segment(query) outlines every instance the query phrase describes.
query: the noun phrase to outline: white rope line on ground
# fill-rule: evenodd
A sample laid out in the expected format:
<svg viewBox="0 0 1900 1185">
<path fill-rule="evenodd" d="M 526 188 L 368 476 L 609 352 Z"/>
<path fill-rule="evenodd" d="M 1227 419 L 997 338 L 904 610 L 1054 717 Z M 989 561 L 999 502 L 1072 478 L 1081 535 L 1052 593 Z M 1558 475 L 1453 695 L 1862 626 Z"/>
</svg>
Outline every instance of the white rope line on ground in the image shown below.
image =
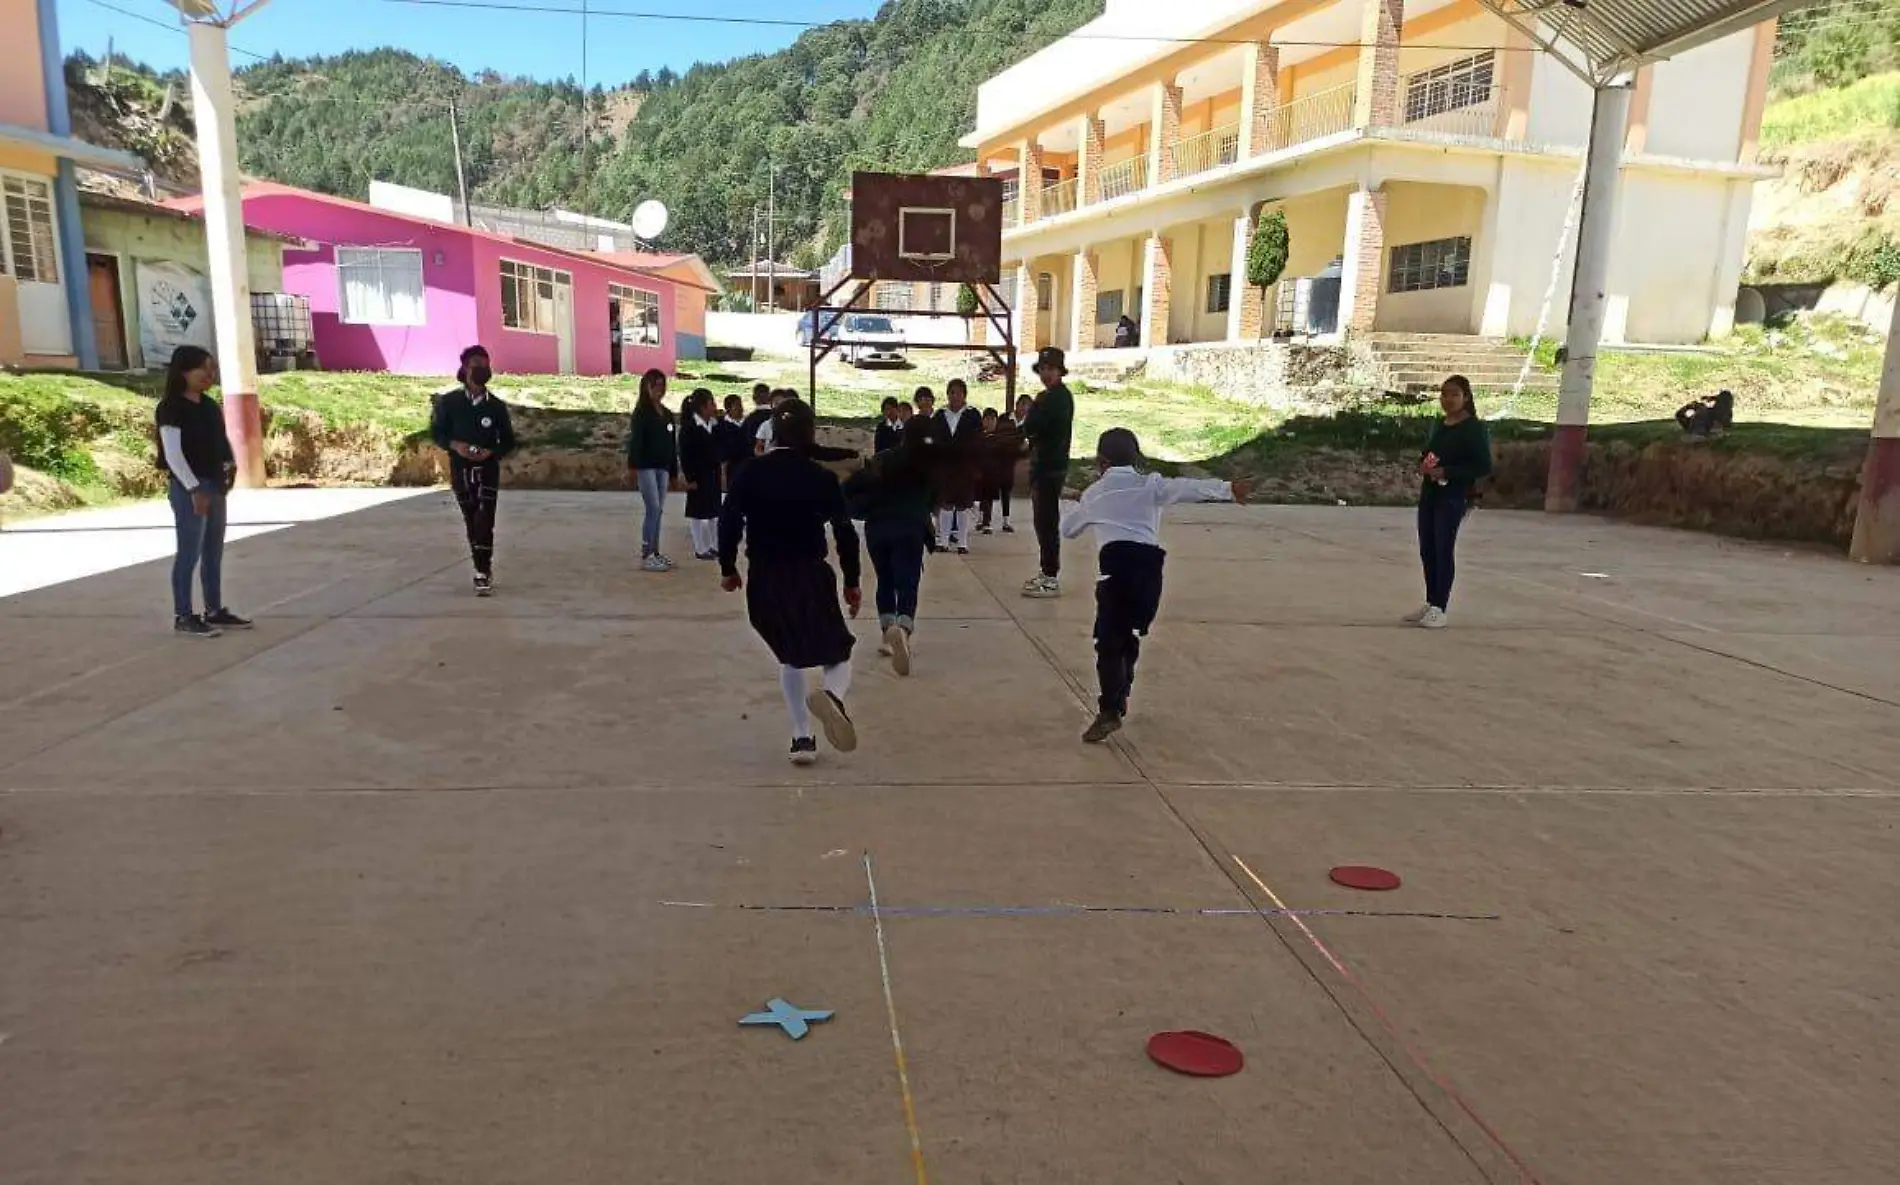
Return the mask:
<svg viewBox="0 0 1900 1185">
<path fill-rule="evenodd" d="M 1496 414 L 1501 418 L 1508 417 L 1527 380 L 1548 325 L 1548 321 L 1569 240 L 1579 220 L 1582 196 L 1588 169 L 1588 152 L 1575 181 L 1552 261 L 1547 285 L 1540 308 L 1536 329 L 1532 337 L 1518 376 L 1504 407 Z"/>
</svg>

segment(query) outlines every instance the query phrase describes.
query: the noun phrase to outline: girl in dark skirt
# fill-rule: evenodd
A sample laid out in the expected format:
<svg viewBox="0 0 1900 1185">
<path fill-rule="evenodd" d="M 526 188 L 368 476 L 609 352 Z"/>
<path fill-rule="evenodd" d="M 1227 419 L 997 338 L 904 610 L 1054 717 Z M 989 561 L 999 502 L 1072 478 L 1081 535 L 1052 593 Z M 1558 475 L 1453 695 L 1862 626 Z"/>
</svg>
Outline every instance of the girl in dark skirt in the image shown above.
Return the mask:
<svg viewBox="0 0 1900 1185">
<path fill-rule="evenodd" d="M 727 496 L 719 523 L 719 558 L 725 591 L 746 590 L 749 621 L 780 663 L 781 687 L 792 723 L 791 761 L 807 766 L 818 757 L 812 725 L 815 717 L 833 748 L 846 753 L 857 748 L 856 731 L 843 703 L 851 682 L 850 659 L 855 640 L 840 608 L 838 579 L 827 559 L 826 526 L 836 541 L 845 604 L 854 618 L 861 608 L 859 544 L 838 479 L 814 460 L 815 422 L 810 406 L 795 398 L 784 401 L 774 412 L 771 435 L 774 448 L 744 465 Z M 749 578 L 742 581 L 736 564 L 742 539 L 746 545 Z M 806 671 L 821 668 L 821 685 L 808 688 Z"/>
<path fill-rule="evenodd" d="M 717 559 L 717 521 L 720 513 L 721 471 L 717 425 L 718 408 L 713 392 L 699 387 L 691 393 L 682 406 L 678 443 L 680 474 L 686 490 L 686 512 L 695 558 L 704 562 Z"/>
</svg>

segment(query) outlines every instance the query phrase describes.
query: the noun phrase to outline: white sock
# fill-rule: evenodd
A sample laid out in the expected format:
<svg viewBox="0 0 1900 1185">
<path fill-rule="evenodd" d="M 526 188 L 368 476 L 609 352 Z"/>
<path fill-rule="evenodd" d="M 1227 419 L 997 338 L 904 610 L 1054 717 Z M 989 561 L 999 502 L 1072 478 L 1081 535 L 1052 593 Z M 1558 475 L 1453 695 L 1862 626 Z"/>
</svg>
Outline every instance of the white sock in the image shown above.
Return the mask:
<svg viewBox="0 0 1900 1185">
<path fill-rule="evenodd" d="M 718 545 L 717 536 L 717 520 L 713 519 L 697 520 L 700 530 L 699 551 L 710 553 L 716 551 Z"/>
<path fill-rule="evenodd" d="M 852 667 L 846 662 L 822 669 L 822 684 L 824 689 L 842 701 L 847 697 L 852 682 Z"/>
<path fill-rule="evenodd" d="M 953 511 L 945 509 L 938 512 L 938 534 L 940 544 L 947 545 L 951 542 L 954 534 L 954 524 L 955 516 Z"/>
<path fill-rule="evenodd" d="M 801 669 L 781 665 L 781 688 L 790 715 L 794 739 L 813 737 L 813 723 L 806 701 L 807 688 L 805 673 Z"/>
</svg>

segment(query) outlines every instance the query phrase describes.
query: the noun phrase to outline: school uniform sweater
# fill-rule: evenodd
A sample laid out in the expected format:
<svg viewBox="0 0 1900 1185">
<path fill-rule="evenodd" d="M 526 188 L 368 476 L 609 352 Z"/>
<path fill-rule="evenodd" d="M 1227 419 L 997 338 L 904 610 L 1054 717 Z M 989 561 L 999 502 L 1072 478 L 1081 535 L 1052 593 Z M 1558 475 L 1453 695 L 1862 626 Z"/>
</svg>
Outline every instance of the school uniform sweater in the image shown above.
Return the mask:
<svg viewBox="0 0 1900 1185">
<path fill-rule="evenodd" d="M 701 423 L 696 417 L 688 416 L 681 422 L 678 434 L 678 458 L 680 477 L 695 487 L 688 492 L 687 517 L 691 519 L 711 519 L 717 517 L 720 491 L 720 464 L 713 429 Z"/>
<path fill-rule="evenodd" d="M 1441 420 L 1433 429 L 1421 458 L 1426 454 L 1437 455 L 1448 488 L 1468 495 L 1476 482 L 1490 475 L 1493 465 L 1488 428 L 1483 421 L 1473 415 L 1454 425 L 1448 425 Z M 1421 495 L 1432 495 L 1440 488 L 1433 479 L 1424 478 L 1421 487 Z"/>
<path fill-rule="evenodd" d="M 852 516 L 865 522 L 865 541 L 915 537 L 930 545 L 934 533 L 932 517 L 936 496 L 930 482 L 917 475 L 897 471 L 893 453 L 886 453 L 876 458 L 844 483 L 843 490 Z"/>
<path fill-rule="evenodd" d="M 755 565 L 824 561 L 829 553 L 825 531 L 829 527 L 837 543 L 839 568 L 845 588 L 859 587 L 861 559 L 858 538 L 837 477 L 801 452 L 781 448 L 748 461 L 729 491 L 720 517 L 719 556 L 722 575 L 738 575 L 737 560 L 742 537 L 749 562 Z"/>
<path fill-rule="evenodd" d="M 1075 411 L 1073 395 L 1064 384 L 1060 383 L 1037 396 L 1030 412 L 1023 423 L 1023 435 L 1029 439 L 1031 448 L 1030 474 L 1032 480 L 1066 473 L 1069 464 Z"/>
<path fill-rule="evenodd" d="M 435 445 L 450 453 L 451 465 L 474 464 L 452 451 L 451 444 L 460 443 L 488 450 L 492 460 L 498 460 L 515 450 L 517 443 L 508 409 L 504 403 L 491 392 L 476 400 L 465 388 L 457 388 L 438 397 L 432 418 L 431 433 Z"/>
<path fill-rule="evenodd" d="M 677 446 L 673 430 L 673 413 L 657 408 L 643 398 L 632 412 L 626 446 L 628 468 L 639 470 L 663 469 L 676 476 L 679 468 Z"/>
<path fill-rule="evenodd" d="M 874 453 L 881 453 L 897 447 L 902 443 L 905 429 L 903 422 L 881 417 L 874 434 Z"/>
</svg>

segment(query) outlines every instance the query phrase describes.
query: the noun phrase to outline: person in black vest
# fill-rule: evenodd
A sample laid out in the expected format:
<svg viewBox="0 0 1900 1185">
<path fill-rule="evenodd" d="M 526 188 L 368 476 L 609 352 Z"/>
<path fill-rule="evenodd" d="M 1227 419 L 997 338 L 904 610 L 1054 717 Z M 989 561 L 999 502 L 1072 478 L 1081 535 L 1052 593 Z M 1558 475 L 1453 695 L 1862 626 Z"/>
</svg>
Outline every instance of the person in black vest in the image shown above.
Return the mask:
<svg viewBox="0 0 1900 1185">
<path fill-rule="evenodd" d="M 881 405 L 881 417 L 874 434 L 874 454 L 879 454 L 898 447 L 904 439 L 904 424 L 899 412 L 899 401 L 894 397 L 885 397 Z"/>
<path fill-rule="evenodd" d="M 967 388 L 962 379 L 952 379 L 946 386 L 947 407 L 934 415 L 944 442 L 944 458 L 940 468 L 942 476 L 939 490 L 938 537 L 959 555 L 967 555 L 978 479 L 982 460 L 982 426 L 980 412 L 967 404 Z"/>
<path fill-rule="evenodd" d="M 216 363 L 207 351 L 194 345 L 176 348 L 167 369 L 164 393 L 155 410 L 160 467 L 168 472 L 168 499 L 173 513 L 177 544 L 171 575 L 175 633 L 204 639 L 219 636 L 224 629 L 248 629 L 253 623 L 231 611 L 222 600 L 221 566 L 226 527 L 226 496 L 235 480 L 235 461 L 218 402 L 206 393 L 217 382 Z M 193 611 L 192 578 L 195 570 L 201 581 L 205 610 L 202 616 Z"/>
<path fill-rule="evenodd" d="M 827 559 L 826 528 L 835 538 L 845 602 L 854 618 L 861 609 L 859 541 L 837 478 L 809 455 L 815 444 L 815 419 L 808 405 L 794 398 L 783 403 L 773 416 L 773 449 L 746 464 L 728 497 L 720 518 L 719 557 L 724 591 L 746 590 L 747 618 L 781 665 L 780 682 L 792 723 L 791 761 L 804 766 L 815 760 L 818 752 L 812 729 L 815 716 L 832 747 L 844 753 L 857 748 L 857 733 L 843 703 L 851 682 L 850 658 L 856 640 L 839 607 L 839 581 Z M 747 579 L 742 580 L 736 563 L 743 540 L 748 561 Z M 821 668 L 821 685 L 808 689 L 806 671 Z"/>
<path fill-rule="evenodd" d="M 717 404 L 712 391 L 698 387 L 683 401 L 678 436 L 680 475 L 686 490 L 686 510 L 695 558 L 704 561 L 717 559 L 717 522 L 720 511 L 721 487 L 721 468 L 716 433 Z"/>
<path fill-rule="evenodd" d="M 436 445 L 449 453 L 451 485 L 464 520 L 474 570 L 473 583 L 477 596 L 489 596 L 493 587 L 492 559 L 501 459 L 514 450 L 516 441 L 507 407 L 487 389 L 492 372 L 488 351 L 478 345 L 463 350 L 456 379 L 463 385 L 441 396 L 435 404 L 431 435 Z"/>
</svg>

